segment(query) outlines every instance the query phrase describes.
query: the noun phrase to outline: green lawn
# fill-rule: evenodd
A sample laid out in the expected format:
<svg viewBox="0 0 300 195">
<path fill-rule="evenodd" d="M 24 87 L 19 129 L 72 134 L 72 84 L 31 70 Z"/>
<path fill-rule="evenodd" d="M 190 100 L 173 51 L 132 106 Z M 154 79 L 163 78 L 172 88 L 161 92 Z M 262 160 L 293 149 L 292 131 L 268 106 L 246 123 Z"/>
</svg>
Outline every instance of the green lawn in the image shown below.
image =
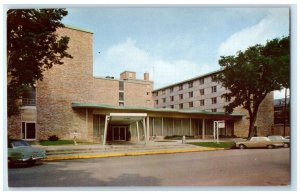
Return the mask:
<svg viewBox="0 0 300 195">
<path fill-rule="evenodd" d="M 198 146 L 208 147 L 219 148 L 225 148 L 227 149 L 232 147 L 235 146 L 235 142 L 219 142 L 219 144 L 212 142 L 191 142 L 187 144 L 192 144 Z"/>
<path fill-rule="evenodd" d="M 45 146 L 60 145 L 67 145 L 74 144 L 73 140 L 62 140 L 54 141 L 42 140 L 44 141 L 40 141 L 40 145 Z"/>
</svg>

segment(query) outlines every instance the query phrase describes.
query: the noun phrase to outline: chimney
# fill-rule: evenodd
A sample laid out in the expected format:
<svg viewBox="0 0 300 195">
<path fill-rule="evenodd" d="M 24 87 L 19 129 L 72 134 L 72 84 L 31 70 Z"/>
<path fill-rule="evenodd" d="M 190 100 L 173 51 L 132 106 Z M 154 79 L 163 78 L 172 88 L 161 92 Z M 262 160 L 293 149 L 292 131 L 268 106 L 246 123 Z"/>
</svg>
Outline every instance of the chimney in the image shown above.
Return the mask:
<svg viewBox="0 0 300 195">
<path fill-rule="evenodd" d="M 145 81 L 149 81 L 149 74 L 150 73 L 146 72 L 144 74 L 144 79 Z"/>
</svg>

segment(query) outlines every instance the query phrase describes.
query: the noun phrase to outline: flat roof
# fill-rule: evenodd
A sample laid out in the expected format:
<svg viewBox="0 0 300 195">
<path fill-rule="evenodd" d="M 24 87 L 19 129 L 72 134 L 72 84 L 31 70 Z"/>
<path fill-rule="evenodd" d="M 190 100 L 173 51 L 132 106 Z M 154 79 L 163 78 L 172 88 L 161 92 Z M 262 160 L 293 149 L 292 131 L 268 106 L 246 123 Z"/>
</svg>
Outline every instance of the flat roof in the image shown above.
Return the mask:
<svg viewBox="0 0 300 195">
<path fill-rule="evenodd" d="M 164 89 L 174 86 L 185 83 L 191 81 L 201 78 L 206 77 L 210 75 L 212 75 L 222 71 L 223 70 L 215 70 L 217 71 L 210 72 L 206 74 L 197 76 L 187 80 L 182 81 L 172 84 L 156 89 L 151 92 L 154 92 Z"/>
<path fill-rule="evenodd" d="M 93 32 L 89 30 L 77 27 L 73 26 L 74 25 L 64 24 L 64 27 L 67 28 L 80 31 L 89 33 L 93 34 Z"/>
<path fill-rule="evenodd" d="M 100 108 L 104 109 L 123 110 L 129 110 L 142 111 L 155 112 L 159 112 L 163 113 L 166 112 L 171 113 L 194 114 L 213 115 L 223 115 L 221 116 L 227 115 L 225 116 L 240 117 L 245 116 L 245 114 L 241 113 L 236 113 L 228 114 L 224 112 L 210 112 L 198 109 L 181 109 L 161 108 L 155 108 L 136 106 L 125 106 L 123 107 L 110 105 L 104 104 L 88 103 L 84 103 L 74 102 L 70 104 L 72 108 Z"/>
</svg>

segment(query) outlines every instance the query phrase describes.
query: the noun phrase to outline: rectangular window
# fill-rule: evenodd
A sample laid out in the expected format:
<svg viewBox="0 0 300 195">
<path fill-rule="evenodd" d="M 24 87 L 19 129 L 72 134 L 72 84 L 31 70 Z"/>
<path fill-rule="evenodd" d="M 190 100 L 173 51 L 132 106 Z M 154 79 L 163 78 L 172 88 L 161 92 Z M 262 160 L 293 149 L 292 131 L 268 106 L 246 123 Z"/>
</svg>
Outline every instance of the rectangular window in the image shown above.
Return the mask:
<svg viewBox="0 0 300 195">
<path fill-rule="evenodd" d="M 165 94 L 165 90 L 163 88 L 162 93 L 163 96 Z"/>
<path fill-rule="evenodd" d="M 189 92 L 189 97 L 192 98 L 193 96 L 193 92 Z"/>
<path fill-rule="evenodd" d="M 182 90 L 183 89 L 183 85 L 181 83 L 179 86 L 179 90 Z"/>
<path fill-rule="evenodd" d="M 167 102 L 166 101 L 166 98 L 163 98 L 163 103 Z"/>
<path fill-rule="evenodd" d="M 155 100 L 156 105 L 158 105 L 158 100 Z"/>
<path fill-rule="evenodd" d="M 36 139 L 36 123 L 34 122 L 22 122 L 22 139 Z"/>
<path fill-rule="evenodd" d="M 217 82 L 216 77 L 216 75 L 212 75 L 214 76 L 211 76 L 211 81 L 213 82 Z"/>
<path fill-rule="evenodd" d="M 204 95 L 204 89 L 200 89 L 200 95 Z"/>
<path fill-rule="evenodd" d="M 122 107 L 124 107 L 124 102 L 119 102 L 119 106 Z"/>
<path fill-rule="evenodd" d="M 170 87 L 170 93 L 172 93 L 174 89 L 172 88 L 174 87 Z"/>
<path fill-rule="evenodd" d="M 218 92 L 217 91 L 217 86 L 213 86 L 211 87 L 212 93 Z"/>
<path fill-rule="evenodd" d="M 36 106 L 36 88 L 29 87 L 31 88 L 25 88 L 22 93 L 22 106 Z"/>
<path fill-rule="evenodd" d="M 204 100 L 200 100 L 200 106 L 204 106 Z"/>
<path fill-rule="evenodd" d="M 213 109 L 210 111 L 214 112 L 217 112 L 217 109 Z"/>
<path fill-rule="evenodd" d="M 212 104 L 216 104 L 217 102 L 217 98 L 215 97 L 213 98 L 211 98 Z"/>
<path fill-rule="evenodd" d="M 182 109 L 183 109 L 183 104 L 181 104 L 183 103 L 179 104 L 179 108 Z"/>
<path fill-rule="evenodd" d="M 193 82 L 189 82 L 188 85 L 189 88 L 192 88 L 193 86 Z"/>
<path fill-rule="evenodd" d="M 120 101 L 124 101 L 124 92 L 119 92 L 119 99 Z"/>
<path fill-rule="evenodd" d="M 124 91 L 124 81 L 119 81 L 119 89 L 120 91 Z"/>
<path fill-rule="evenodd" d="M 204 78 L 203 78 L 199 80 L 199 84 L 202 85 L 204 84 Z"/>
<path fill-rule="evenodd" d="M 170 96 L 170 101 L 174 101 L 174 96 Z"/>
<path fill-rule="evenodd" d="M 183 94 L 179 94 L 179 99 L 183 99 Z"/>
<path fill-rule="evenodd" d="M 170 105 L 170 109 L 171 107 L 173 110 L 174 106 L 175 105 Z"/>
<path fill-rule="evenodd" d="M 193 102 L 189 102 L 189 106 L 190 108 L 193 107 Z"/>
</svg>

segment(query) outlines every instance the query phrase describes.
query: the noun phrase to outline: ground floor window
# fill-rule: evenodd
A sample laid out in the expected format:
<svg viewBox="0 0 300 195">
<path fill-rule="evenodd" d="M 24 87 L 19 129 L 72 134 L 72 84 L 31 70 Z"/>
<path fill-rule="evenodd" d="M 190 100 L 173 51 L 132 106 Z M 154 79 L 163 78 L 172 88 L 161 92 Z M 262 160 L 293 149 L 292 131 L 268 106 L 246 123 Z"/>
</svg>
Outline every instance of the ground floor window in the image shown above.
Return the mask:
<svg viewBox="0 0 300 195">
<path fill-rule="evenodd" d="M 34 122 L 22 122 L 22 139 L 36 139 L 36 123 Z"/>
</svg>

